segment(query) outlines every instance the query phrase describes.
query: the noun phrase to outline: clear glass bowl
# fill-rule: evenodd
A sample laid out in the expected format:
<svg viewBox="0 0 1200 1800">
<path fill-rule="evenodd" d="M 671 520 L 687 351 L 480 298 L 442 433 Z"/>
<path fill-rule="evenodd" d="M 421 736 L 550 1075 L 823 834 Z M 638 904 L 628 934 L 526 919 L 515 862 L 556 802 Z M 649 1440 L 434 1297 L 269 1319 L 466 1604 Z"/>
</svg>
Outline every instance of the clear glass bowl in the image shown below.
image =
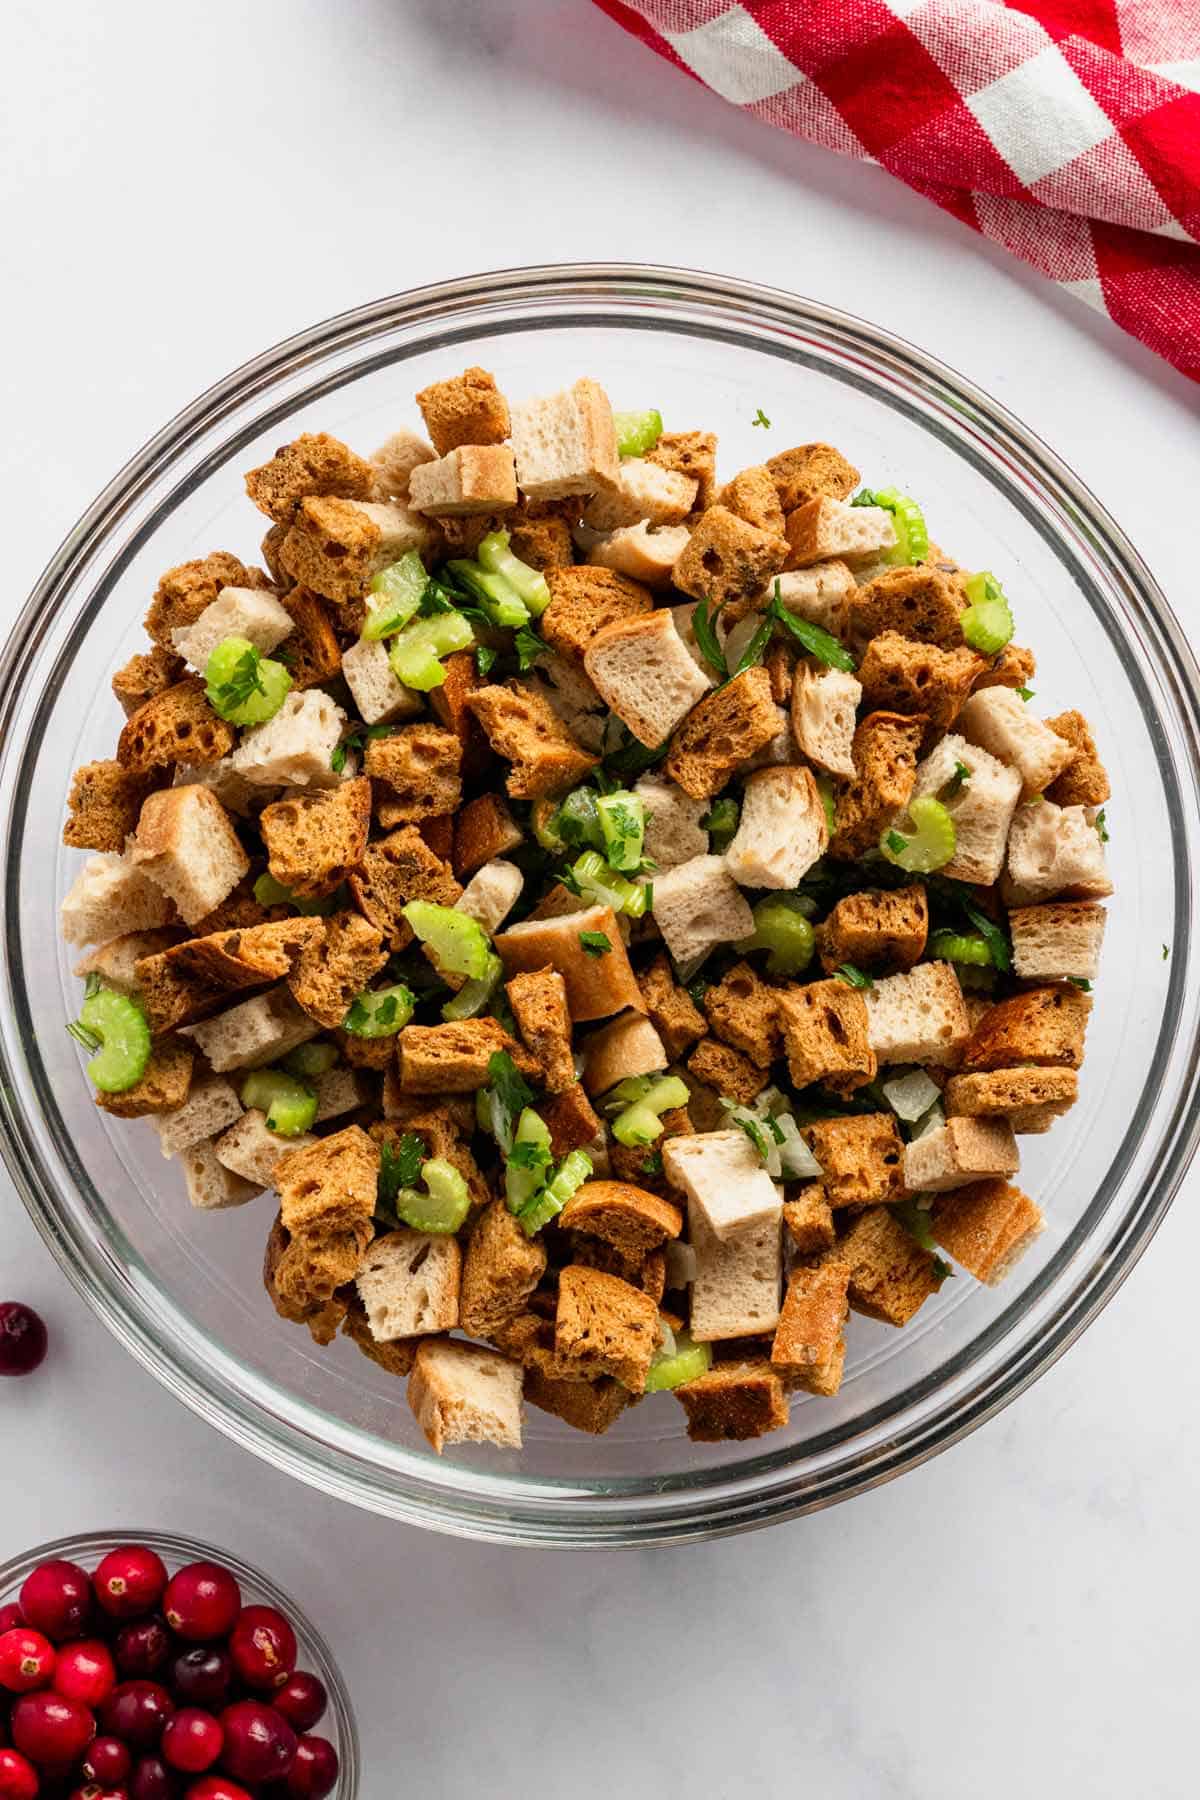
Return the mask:
<svg viewBox="0 0 1200 1800">
<path fill-rule="evenodd" d="M 200 1560 L 214 1560 L 231 1571 L 239 1583 L 244 1603 L 268 1605 L 283 1612 L 294 1626 L 299 1650 L 297 1666 L 318 1676 L 327 1689 L 330 1706 L 314 1732 L 332 1742 L 340 1759 L 339 1781 L 328 1800 L 356 1800 L 359 1790 L 360 1757 L 355 1718 L 349 1695 L 328 1644 L 293 1600 L 264 1575 L 224 1549 L 176 1533 L 135 1529 L 117 1529 L 73 1535 L 45 1543 L 0 1565 L 0 1606 L 16 1600 L 26 1578 L 41 1562 L 60 1558 L 77 1563 L 91 1575 L 102 1558 L 118 1545 L 139 1544 L 155 1551 L 172 1575 L 182 1566 Z"/>
<path fill-rule="evenodd" d="M 762 1525 L 866 1489 L 942 1449 L 1015 1397 L 1088 1323 L 1131 1267 L 1161 1218 L 1196 1146 L 1199 973 L 1190 886 L 1198 850 L 1197 667 L 1161 592 L 1119 528 L 1055 456 L 1003 408 L 931 358 L 860 320 L 774 290 L 678 270 L 589 266 L 508 271 L 411 292 L 336 318 L 264 354 L 188 407 L 117 476 L 56 554 L 7 643 L 0 668 L 0 791 L 5 797 L 7 990 L 0 1005 L 1 1113 L 11 1171 L 48 1243 L 101 1318 L 174 1392 L 241 1443 L 329 1493 L 425 1526 L 508 1542 L 583 1546 L 660 1542 Z M 410 1418 L 401 1387 L 344 1341 L 324 1352 L 270 1311 L 259 1278 L 272 1201 L 215 1216 L 193 1213 L 149 1126 L 123 1124 L 96 1110 L 64 1024 L 80 995 L 57 931 L 56 908 L 81 858 L 59 845 L 64 796 L 75 764 L 110 754 L 120 721 L 107 678 L 142 643 L 140 622 L 160 570 L 220 545 L 254 560 L 262 522 L 242 494 L 241 473 L 301 429 L 326 429 L 367 450 L 414 415 L 413 391 L 469 362 L 489 366 L 512 394 L 546 392 L 586 371 L 603 381 L 620 407 L 659 406 L 671 425 L 717 428 L 726 472 L 801 440 L 840 444 L 874 484 L 896 483 L 925 503 L 935 538 L 971 566 L 994 569 L 1016 603 L 1020 639 L 1037 650 L 1037 710 L 1077 706 L 1095 721 L 1115 792 L 1108 808 L 1115 896 L 1078 1107 L 1047 1136 L 1023 1140 L 1023 1182 L 1045 1208 L 1050 1226 L 1015 1274 L 994 1292 L 960 1275 L 901 1332 L 854 1319 L 846 1381 L 836 1400 L 796 1400 L 788 1430 L 747 1446 L 691 1446 L 669 1398 L 632 1408 L 606 1438 L 588 1439 L 533 1411 L 521 1454 L 481 1448 L 433 1458 Z"/>
</svg>

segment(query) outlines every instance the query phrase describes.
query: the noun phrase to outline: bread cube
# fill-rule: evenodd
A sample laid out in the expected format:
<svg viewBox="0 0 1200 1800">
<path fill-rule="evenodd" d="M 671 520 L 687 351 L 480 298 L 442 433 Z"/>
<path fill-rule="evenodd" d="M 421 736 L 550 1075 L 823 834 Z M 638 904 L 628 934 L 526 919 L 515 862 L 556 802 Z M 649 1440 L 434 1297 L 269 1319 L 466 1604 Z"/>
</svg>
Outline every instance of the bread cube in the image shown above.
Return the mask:
<svg viewBox="0 0 1200 1800">
<path fill-rule="evenodd" d="M 639 978 L 639 985 L 646 1010 L 666 1049 L 670 1061 L 676 1061 L 707 1029 L 706 1021 L 685 989 L 675 983 L 669 959 L 665 953 L 660 953 Z"/>
<path fill-rule="evenodd" d="M 198 785 L 161 790 L 149 796 L 142 808 L 130 854 L 133 865 L 160 887 L 173 901 L 180 915 L 191 925 L 212 911 L 249 871 L 250 865 L 224 808 L 209 789 Z"/>
<path fill-rule="evenodd" d="M 856 1219 L 847 1234 L 829 1255 L 829 1261 L 837 1263 L 849 1273 L 847 1295 L 852 1310 L 886 1324 L 901 1327 L 911 1319 L 928 1298 L 939 1290 L 941 1278 L 932 1255 L 920 1247 L 889 1206 L 870 1208 Z"/>
<path fill-rule="evenodd" d="M 635 617 L 617 620 L 596 634 L 584 655 L 584 669 L 600 696 L 640 742 L 650 748 L 658 748 L 709 690 L 712 684 L 698 668 L 676 628 L 670 609 L 660 609 Z"/>
<path fill-rule="evenodd" d="M 692 1442 L 713 1443 L 752 1440 L 787 1426 L 790 1410 L 781 1376 L 764 1358 L 744 1361 L 717 1364 L 701 1376 L 674 1389 L 674 1394 L 686 1412 L 688 1437 Z"/>
<path fill-rule="evenodd" d="M 1113 893 L 1102 840 L 1082 805 L 1060 808 L 1046 799 L 1017 807 L 1009 834 L 1006 865 L 1001 884 L 1002 897 L 1010 907 L 1021 908 L 1050 899 L 1102 899 Z"/>
<path fill-rule="evenodd" d="M 277 523 L 288 523 L 300 503 L 305 497 L 334 495 L 352 499 L 367 499 L 374 489 L 373 468 L 343 443 L 326 433 L 304 434 L 281 448 L 269 462 L 249 472 L 245 479 L 246 492 L 260 510 Z"/>
<path fill-rule="evenodd" d="M 910 715 L 923 714 L 933 730 L 945 730 L 954 722 L 979 675 L 987 668 L 985 658 L 963 646 L 944 650 L 935 644 L 919 642 L 888 629 L 869 641 L 858 671 L 866 706 Z"/>
<path fill-rule="evenodd" d="M 857 711 L 864 690 L 853 675 L 834 668 L 814 669 L 809 663 L 801 663 L 796 670 L 792 688 L 790 716 L 792 731 L 800 752 L 820 768 L 850 780 L 855 773 L 852 751 Z"/>
<path fill-rule="evenodd" d="M 1075 979 L 1094 980 L 1098 974 L 1100 953 L 1106 922 L 1106 909 L 1096 902 L 1056 902 L 1012 909 L 1008 919 L 1013 951 L 1013 967 L 1018 977 L 1025 980 L 1053 981 Z"/>
<path fill-rule="evenodd" d="M 571 1017 L 576 1024 L 612 1016 L 629 1007 L 642 1012 L 644 1005 L 615 916 L 609 907 L 597 906 L 558 916 L 523 921 L 497 936 L 494 946 L 510 976 L 551 968 L 558 971 L 564 980 Z M 607 938 L 611 949 L 602 956 L 592 956 L 582 941 L 584 933 L 600 933 Z"/>
<path fill-rule="evenodd" d="M 700 822 L 710 809 L 708 799 L 695 799 L 674 783 L 655 775 L 648 774 L 639 779 L 633 790 L 643 803 L 645 817 L 644 855 L 654 862 L 659 874 L 709 852 L 709 835 Z"/>
<path fill-rule="evenodd" d="M 301 501 L 287 535 L 278 552 L 280 564 L 295 581 L 339 606 L 361 598 L 374 574 L 412 550 L 421 553 L 432 550 L 436 542 L 435 528 L 420 514 L 399 502 L 373 502 L 334 498 L 306 498 Z"/>
<path fill-rule="evenodd" d="M 219 644 L 228 637 L 243 637 L 265 654 L 272 652 L 295 629 L 292 617 L 274 596 L 265 590 L 225 586 L 215 601 L 189 627 L 171 632 L 176 653 L 203 675 L 210 657 Z"/>
<path fill-rule="evenodd" d="M 975 1026 L 961 1056 L 964 1071 L 997 1069 L 1016 1066 L 1081 1068 L 1084 1054 L 1084 1039 L 1092 1005 L 1091 997 L 1071 984 L 1043 986 L 1013 995 L 989 1007 Z"/>
<path fill-rule="evenodd" d="M 245 1001 L 211 1019 L 184 1028 L 183 1034 L 193 1039 L 215 1072 L 260 1067 L 279 1059 L 317 1034 L 320 1026 L 298 1007 L 285 987 L 280 986 Z"/>
<path fill-rule="evenodd" d="M 987 886 L 996 883 L 1003 867 L 1010 829 L 1020 796 L 1020 773 L 958 734 L 947 734 L 917 766 L 914 796 L 931 795 L 939 799 L 949 813 L 955 826 L 956 844 L 954 856 L 941 872 L 951 878 Z M 957 772 L 966 769 L 965 778 Z"/>
<path fill-rule="evenodd" d="M 581 545 L 589 562 L 654 588 L 669 586 L 675 565 L 688 544 L 690 533 L 686 526 L 654 526 L 644 519 L 636 523 L 596 536 L 589 533 Z"/>
<path fill-rule="evenodd" d="M 955 1067 L 971 1032 L 957 973 L 949 962 L 922 963 L 910 971 L 879 979 L 864 993 L 870 1046 L 879 1064 L 908 1063 Z"/>
<path fill-rule="evenodd" d="M 849 1276 L 846 1268 L 833 1261 L 812 1267 L 797 1266 L 790 1275 L 782 1311 L 771 1347 L 771 1365 L 780 1375 L 813 1392 L 829 1395 L 838 1391 L 845 1351 L 844 1331 L 849 1312 L 848 1291 Z"/>
<path fill-rule="evenodd" d="M 773 1224 L 777 1232 L 782 1213 L 782 1196 L 765 1169 L 760 1154 L 743 1132 L 736 1129 L 672 1137 L 662 1143 L 663 1168 L 673 1185 L 683 1190 L 689 1198 L 689 1217 L 701 1214 L 710 1231 L 722 1242 L 743 1231 Z"/>
<path fill-rule="evenodd" d="M 451 1330 L 458 1325 L 462 1254 L 457 1238 L 449 1233 L 427 1233 L 401 1228 L 374 1239 L 355 1282 L 375 1341 L 386 1342 Z"/>
<path fill-rule="evenodd" d="M 699 600 L 706 599 L 712 608 L 754 596 L 784 568 L 788 547 L 783 537 L 750 525 L 723 506 L 713 505 L 699 517 L 687 545 L 675 564 L 672 577 L 675 587 Z"/>
<path fill-rule="evenodd" d="M 583 514 L 583 526 L 605 534 L 643 522 L 658 526 L 679 524 L 693 511 L 698 488 L 698 481 L 639 457 L 621 459 L 615 487 L 596 494 L 589 502 Z"/>
<path fill-rule="evenodd" d="M 618 620 L 650 612 L 654 602 L 647 587 L 607 568 L 579 566 L 550 569 L 545 576 L 552 597 L 541 618 L 541 632 L 547 643 L 566 659 L 582 664 L 586 652 L 598 632 Z"/>
<path fill-rule="evenodd" d="M 360 639 L 342 654 L 341 669 L 360 716 L 366 724 L 391 723 L 418 715 L 424 709 L 421 696 L 398 681 L 392 671 L 384 641 Z"/>
<path fill-rule="evenodd" d="M 1038 1206 L 1020 1189 L 1001 1179 L 972 1183 L 936 1200 L 929 1214 L 930 1229 L 936 1241 L 973 1276 L 989 1285 L 996 1285 L 1008 1273 L 1044 1228 L 1044 1220 Z"/>
<path fill-rule="evenodd" d="M 319 1140 L 309 1132 L 286 1138 L 268 1130 L 265 1113 L 257 1109 L 249 1109 L 213 1143 L 214 1153 L 219 1163 L 254 1186 L 259 1191 L 273 1186 L 276 1165 L 284 1154 L 316 1144 Z"/>
<path fill-rule="evenodd" d="M 830 975 L 845 963 L 872 974 L 895 967 L 906 969 L 917 963 L 925 952 L 929 919 L 926 890 L 919 882 L 903 888 L 887 890 L 866 890 L 845 896 L 837 902 L 816 932 L 817 947 L 823 968 Z"/>
<path fill-rule="evenodd" d="M 779 1323 L 782 1270 L 781 1208 L 774 1216 L 721 1238 L 712 1230 L 702 1209 L 689 1201 L 689 1238 L 695 1257 L 695 1275 L 692 1283 L 689 1328 L 696 1342 L 722 1341 L 745 1336 L 760 1336 L 773 1332 Z"/>
<path fill-rule="evenodd" d="M 479 366 L 471 366 L 460 376 L 430 384 L 416 394 L 416 401 L 437 454 L 443 457 L 461 445 L 500 445 L 509 437 L 511 423 L 508 404 L 498 388 L 493 374 Z"/>
<path fill-rule="evenodd" d="M 810 769 L 806 766 L 769 767 L 755 772 L 745 781 L 739 827 L 725 854 L 726 869 L 739 884 L 753 888 L 794 889 L 827 848 L 829 835 L 824 805 Z"/>
<path fill-rule="evenodd" d="M 512 449 L 503 445 L 486 446 L 462 445 L 437 460 L 420 464 L 412 469 L 409 482 L 408 504 L 415 512 L 452 517 L 489 514 L 513 508 L 518 500 Z"/>
<path fill-rule="evenodd" d="M 891 1113 L 874 1113 L 819 1120 L 802 1128 L 802 1134 L 821 1168 L 821 1181 L 826 1200 L 832 1209 L 888 1203 L 903 1197 L 903 1165 L 905 1146 Z"/>
<path fill-rule="evenodd" d="M 1027 705 L 1013 689 L 996 685 L 974 693 L 962 706 L 958 719 L 959 733 L 1017 770 L 1021 778 L 1023 799 L 1043 792 L 1077 756 L 1075 745 L 1053 732 L 1047 724 L 1031 715 Z"/>
<path fill-rule="evenodd" d="M 511 435 L 520 490 L 530 499 L 543 500 L 615 489 L 621 473 L 611 406 L 603 389 L 593 380 L 584 378 L 558 393 L 513 407 Z"/>
<path fill-rule="evenodd" d="M 1020 1158 L 1012 1128 L 1005 1120 L 951 1116 L 942 1127 L 936 1127 L 906 1145 L 904 1156 L 904 1184 L 910 1192 L 941 1192 L 982 1178 L 1007 1177 L 1018 1171 Z"/>
<path fill-rule="evenodd" d="M 791 448 L 771 457 L 766 465 L 771 474 L 784 512 L 792 512 L 821 496 L 841 500 L 847 500 L 861 481 L 860 472 L 832 446 L 818 442 Z"/>
<path fill-rule="evenodd" d="M 789 550 L 787 565 L 789 569 L 798 569 L 833 559 L 840 559 L 852 564 L 874 558 L 897 543 L 892 515 L 882 507 L 852 507 L 844 501 L 822 493 L 787 514 L 786 537 Z"/>
<path fill-rule="evenodd" d="M 242 1205 L 258 1196 L 263 1190 L 263 1183 L 246 1179 L 223 1164 L 216 1155 L 216 1147 L 212 1140 L 206 1138 L 194 1142 L 180 1152 L 180 1162 L 184 1173 L 189 1203 L 197 1210 L 223 1210 Z"/>
<path fill-rule="evenodd" d="M 454 909 L 464 913 L 478 922 L 489 935 L 495 932 L 516 903 L 524 886 L 524 875 L 514 864 L 498 859 L 476 871 L 454 904 Z"/>
<path fill-rule="evenodd" d="M 1015 1133 L 1043 1133 L 1075 1104 L 1078 1094 L 1078 1075 L 1075 1069 L 1022 1067 L 956 1075 L 948 1081 L 943 1095 L 948 1114 L 978 1117 L 1005 1117 Z"/>
<path fill-rule="evenodd" d="M 740 1051 L 761 1069 L 766 1069 L 782 1052 L 782 1035 L 779 1019 L 777 990 L 765 983 L 747 961 L 732 965 L 719 982 L 708 984 L 703 997 L 704 1011 L 716 1035 L 725 1043 Z"/>
<path fill-rule="evenodd" d="M 788 723 L 773 700 L 769 673 L 761 665 L 748 668 L 700 700 L 677 728 L 662 771 L 694 799 L 706 799 L 718 793 L 747 762 L 779 735 L 781 724 Z"/>
<path fill-rule="evenodd" d="M 291 690 L 276 713 L 268 722 L 245 730 L 230 760 L 230 768 L 256 786 L 335 787 L 344 776 L 331 768 L 331 759 L 346 723 L 346 714 L 328 694 L 319 689 Z"/>
<path fill-rule="evenodd" d="M 658 1306 L 651 1297 L 624 1280 L 594 1268 L 571 1263 L 560 1273 L 555 1328 L 555 1350 L 560 1357 L 579 1358 L 587 1373 L 610 1375 L 635 1394 L 644 1391 L 647 1371 L 659 1341 Z"/>
<path fill-rule="evenodd" d="M 77 945 L 101 942 L 132 932 L 146 931 L 167 925 L 177 917 L 168 894 L 126 855 L 107 853 L 88 858 L 65 897 L 60 910 L 60 925 L 64 941 Z"/>
<path fill-rule="evenodd" d="M 749 936 L 754 928 L 752 912 L 728 870 L 725 857 L 704 854 L 655 875 L 653 917 L 677 965 L 687 963 L 719 946 Z"/>
<path fill-rule="evenodd" d="M 158 1135 L 163 1156 L 169 1160 L 202 1140 L 217 1140 L 243 1113 L 237 1090 L 230 1082 L 217 1075 L 200 1076 L 193 1081 L 186 1098 L 179 1107 L 156 1115 L 152 1121 Z"/>
<path fill-rule="evenodd" d="M 779 993 L 779 1011 L 791 1081 L 797 1089 L 819 1083 L 838 1093 L 848 1094 L 874 1079 L 878 1062 L 868 1038 L 868 1015 L 862 993 L 836 979 L 786 987 Z"/>
<path fill-rule="evenodd" d="M 917 753 L 923 735 L 924 721 L 892 713 L 874 712 L 862 720 L 856 728 L 852 744 L 855 778 L 839 793 L 836 810 L 836 832 L 830 844 L 830 854 L 839 859 L 856 860 L 878 847 L 880 837 L 899 811 L 909 804 L 915 781 Z"/>
<path fill-rule="evenodd" d="M 422 464 L 433 461 L 437 454 L 432 445 L 411 429 L 401 428 L 370 454 L 369 460 L 376 475 L 371 499 L 406 500 L 413 470 Z"/>
</svg>

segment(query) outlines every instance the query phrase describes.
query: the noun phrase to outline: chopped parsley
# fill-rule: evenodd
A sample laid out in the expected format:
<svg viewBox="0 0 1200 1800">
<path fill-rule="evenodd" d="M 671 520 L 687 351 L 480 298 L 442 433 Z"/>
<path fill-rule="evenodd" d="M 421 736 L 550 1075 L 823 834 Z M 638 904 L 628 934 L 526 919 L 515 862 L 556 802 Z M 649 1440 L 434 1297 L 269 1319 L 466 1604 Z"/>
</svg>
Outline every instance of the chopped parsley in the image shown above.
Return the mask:
<svg viewBox="0 0 1200 1800">
<path fill-rule="evenodd" d="M 1092 990 L 1092 984 L 1089 979 L 1076 977 L 1067 977 L 1071 984 L 1075 986 L 1084 993 L 1090 993 Z"/>
<path fill-rule="evenodd" d="M 496 660 L 498 653 L 496 649 L 483 643 L 477 643 L 475 647 L 475 654 L 477 671 L 480 677 L 484 678 L 488 675 Z"/>
<path fill-rule="evenodd" d="M 513 1167 L 535 1169 L 547 1165 L 551 1159 L 548 1151 L 544 1145 L 537 1141 L 515 1141 L 505 1157 L 508 1165 Z"/>
<path fill-rule="evenodd" d="M 385 1142 L 381 1147 L 380 1169 L 378 1179 L 378 1201 L 381 1206 L 392 1209 L 400 1189 L 415 1186 L 420 1177 L 421 1169 L 426 1158 L 425 1146 L 420 1137 L 411 1132 L 403 1134 L 396 1146 Z"/>
<path fill-rule="evenodd" d="M 873 988 L 874 982 L 872 977 L 852 964 L 846 962 L 835 971 L 836 977 L 852 988 L 861 990 Z"/>
<path fill-rule="evenodd" d="M 734 674 L 738 675 L 761 662 L 773 634 L 775 620 L 768 614 L 756 631 L 740 657 Z"/>
<path fill-rule="evenodd" d="M 604 760 L 607 773 L 620 779 L 634 779 L 663 760 L 669 751 L 670 743 L 669 738 L 656 748 L 645 747 L 622 727 L 626 741 L 610 753 L 607 747 L 607 732 L 611 719 L 606 722 L 605 733 Z"/>
<path fill-rule="evenodd" d="M 708 989 L 711 984 L 702 977 L 698 977 L 689 983 L 686 990 L 694 1005 L 698 1008 L 702 1008 L 703 1002 Z"/>
<path fill-rule="evenodd" d="M 931 1273 L 940 1285 L 946 1279 L 954 1276 L 954 1271 L 949 1263 L 939 1255 L 933 1255 Z"/>
<path fill-rule="evenodd" d="M 960 760 L 956 760 L 952 775 L 943 790 L 944 796 L 950 798 L 958 794 L 964 786 L 971 778 L 971 770 Z"/>
<path fill-rule="evenodd" d="M 761 407 L 759 407 L 751 423 L 752 427 L 761 427 L 769 429 L 771 426 L 771 420 L 766 416 Z"/>
<path fill-rule="evenodd" d="M 663 1158 L 660 1150 L 654 1150 L 644 1159 L 640 1165 L 641 1172 L 649 1176 L 657 1176 L 663 1174 Z"/>
<path fill-rule="evenodd" d="M 725 656 L 715 634 L 715 621 L 721 607 L 715 609 L 710 619 L 708 599 L 701 599 L 693 610 L 692 625 L 697 644 L 705 660 L 722 680 L 729 679 L 729 672 Z"/>
<path fill-rule="evenodd" d="M 533 1101 L 533 1093 L 507 1052 L 499 1051 L 492 1054 L 489 1059 L 488 1067 L 492 1088 L 500 1105 L 511 1121 L 515 1121 L 523 1109 Z"/>
<path fill-rule="evenodd" d="M 334 773 L 341 773 L 345 767 L 348 751 L 361 749 L 366 742 L 378 740 L 391 734 L 392 727 L 383 723 L 367 727 L 363 726 L 353 728 L 335 747 L 330 758 L 330 766 Z"/>
<path fill-rule="evenodd" d="M 525 672 L 531 667 L 538 656 L 548 651 L 549 645 L 529 626 L 522 626 L 517 631 L 514 638 L 514 646 L 517 652 L 520 671 Z"/>
<path fill-rule="evenodd" d="M 1015 690 L 1021 699 L 1027 703 L 1035 696 L 1035 690 L 1027 686 L 1021 686 Z"/>
<path fill-rule="evenodd" d="M 895 830 L 890 830 L 886 833 L 885 840 L 887 848 L 894 854 L 898 855 L 908 848 L 908 840 Z"/>
<path fill-rule="evenodd" d="M 1096 817 L 1094 824 L 1096 830 L 1102 843 L 1107 843 L 1109 840 L 1109 833 L 1106 826 L 1105 817 L 1105 809 L 1101 808 Z"/>
<path fill-rule="evenodd" d="M 976 903 L 964 896 L 961 901 L 963 910 L 970 923 L 983 938 L 988 948 L 993 966 L 1002 972 L 1008 972 L 1011 967 L 1011 949 L 1007 935 Z"/>
<path fill-rule="evenodd" d="M 245 705 L 254 693 L 266 693 L 261 674 L 261 654 L 257 648 L 252 647 L 243 653 L 236 663 L 229 678 L 210 691 L 210 702 L 221 715 L 235 711 Z"/>
<path fill-rule="evenodd" d="M 738 1127 L 750 1141 L 765 1162 L 769 1156 L 771 1145 L 762 1124 L 754 1115 L 721 1095 L 721 1102 L 728 1110 L 729 1122 Z"/>
<path fill-rule="evenodd" d="M 1162 960 L 1167 960 L 1169 956 L 1169 951 L 1168 946 L 1164 943 L 1162 946 L 1161 956 L 1162 954 Z"/>
<path fill-rule="evenodd" d="M 370 1022 L 372 1015 L 361 995 L 355 998 L 343 1021 L 343 1028 L 352 1033 L 359 1032 Z"/>
<path fill-rule="evenodd" d="M 920 1247 L 932 1253 L 936 1252 L 936 1243 L 932 1235 L 929 1211 L 918 1204 L 920 1196 L 913 1194 L 893 1206 L 892 1210 L 894 1214 Z"/>
<path fill-rule="evenodd" d="M 580 931 L 579 936 L 579 942 L 586 954 L 594 958 L 598 958 L 611 952 L 611 941 L 606 933 L 597 931 Z"/>
<path fill-rule="evenodd" d="M 857 666 L 854 657 L 833 635 L 820 626 L 792 613 L 783 606 L 779 579 L 776 578 L 772 598 L 767 610 L 767 620 L 783 625 L 787 631 L 799 641 L 807 653 L 829 666 L 847 672 L 853 672 Z"/>
</svg>

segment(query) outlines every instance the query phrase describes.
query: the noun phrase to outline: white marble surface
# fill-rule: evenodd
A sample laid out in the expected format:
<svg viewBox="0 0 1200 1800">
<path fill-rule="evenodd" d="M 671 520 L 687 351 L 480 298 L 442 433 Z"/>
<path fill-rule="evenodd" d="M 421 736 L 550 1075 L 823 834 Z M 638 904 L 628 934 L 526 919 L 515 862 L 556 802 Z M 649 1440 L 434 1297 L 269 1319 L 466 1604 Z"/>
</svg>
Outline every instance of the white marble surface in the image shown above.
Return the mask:
<svg viewBox="0 0 1200 1800">
<path fill-rule="evenodd" d="M 827 1800 L 998 1800 L 1011 1794 L 1194 1795 L 1196 1518 L 1200 1509 L 1195 1291 L 1200 1186 L 1192 1179 L 1141 1266 L 1087 1337 L 1015 1407 L 942 1459 L 855 1504 L 752 1538 L 663 1553 L 532 1556 L 444 1541 L 332 1506 L 260 1465 L 183 1410 L 121 1351 L 68 1288 L 0 1177 L 0 1295 L 27 1297 L 50 1321 L 55 1351 L 39 1377 L 0 1392 L 0 1557 L 68 1528 L 147 1520 L 229 1539 L 301 1591 L 338 1644 L 359 1705 L 368 1764 L 364 1796 L 514 1794 L 548 1781 L 571 1797 L 815 1793 Z M 1196 389 L 877 171 L 794 145 L 730 111 L 644 53 L 581 0 L 187 0 L 167 8 L 151 0 L 13 0 L 4 15 L 2 382 L 3 623 L 77 513 L 128 454 L 184 401 L 258 348 L 343 306 L 435 277 L 557 256 L 673 261 L 758 277 L 861 311 L 940 354 L 1008 403 L 1056 447 L 1124 522 L 1186 619 L 1196 605 L 1194 536 L 1200 460 Z"/>
</svg>

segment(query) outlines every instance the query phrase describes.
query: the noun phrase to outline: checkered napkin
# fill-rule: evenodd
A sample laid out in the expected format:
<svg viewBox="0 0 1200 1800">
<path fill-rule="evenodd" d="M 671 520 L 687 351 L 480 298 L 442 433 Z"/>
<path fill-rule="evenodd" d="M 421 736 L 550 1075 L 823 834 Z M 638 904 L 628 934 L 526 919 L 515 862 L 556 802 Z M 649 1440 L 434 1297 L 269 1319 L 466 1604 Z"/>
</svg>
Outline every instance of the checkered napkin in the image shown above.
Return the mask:
<svg viewBox="0 0 1200 1800">
<path fill-rule="evenodd" d="M 595 0 L 608 15 L 721 96 L 775 126 L 832 150 L 874 160 L 910 186 L 1095 307 L 1193 379 L 1200 380 L 1200 0 L 857 0 Z"/>
</svg>

